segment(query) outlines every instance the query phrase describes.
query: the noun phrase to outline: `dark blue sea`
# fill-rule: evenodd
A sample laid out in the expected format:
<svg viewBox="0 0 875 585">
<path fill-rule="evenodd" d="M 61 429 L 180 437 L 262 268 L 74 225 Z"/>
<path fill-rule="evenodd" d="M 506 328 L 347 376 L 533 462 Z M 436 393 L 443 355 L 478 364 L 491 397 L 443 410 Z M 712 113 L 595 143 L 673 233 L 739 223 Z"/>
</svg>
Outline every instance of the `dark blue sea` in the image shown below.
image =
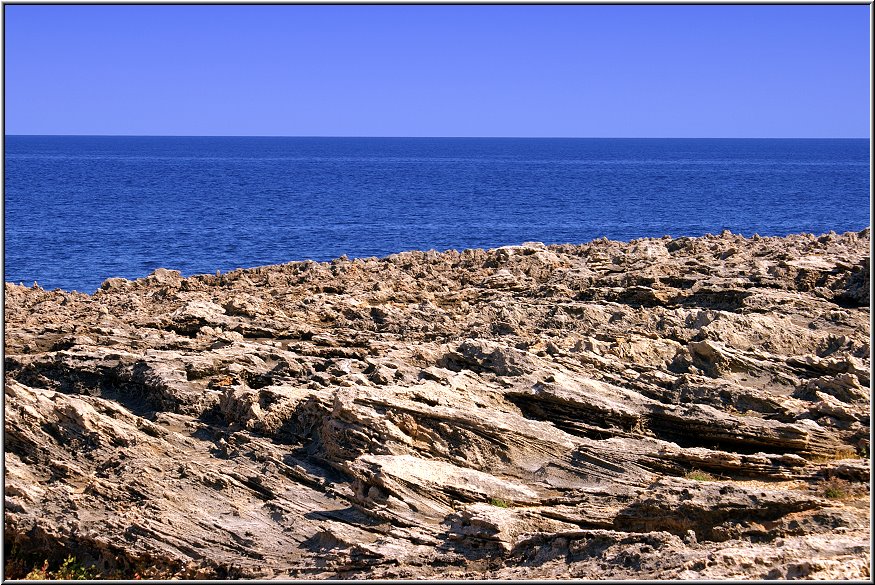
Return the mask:
<svg viewBox="0 0 875 585">
<path fill-rule="evenodd" d="M 745 235 L 860 230 L 870 225 L 869 141 L 865 139 L 491 139 L 163 137 L 5 137 L 5 280 L 92 293 L 108 277 L 142 278 L 159 266 L 179 270 L 186 275 L 308 259 L 380 256 L 411 249 L 457 249 L 500 246 L 528 241 L 583 243 L 602 236 L 622 241 L 647 236 L 695 236 L 727 230 Z"/>
</svg>

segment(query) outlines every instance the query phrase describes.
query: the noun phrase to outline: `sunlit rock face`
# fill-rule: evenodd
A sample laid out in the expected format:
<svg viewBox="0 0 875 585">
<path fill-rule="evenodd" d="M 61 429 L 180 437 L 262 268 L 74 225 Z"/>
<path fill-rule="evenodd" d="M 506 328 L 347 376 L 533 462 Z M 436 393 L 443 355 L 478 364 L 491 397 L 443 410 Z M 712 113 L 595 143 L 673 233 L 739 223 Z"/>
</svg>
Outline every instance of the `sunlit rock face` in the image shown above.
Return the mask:
<svg viewBox="0 0 875 585">
<path fill-rule="evenodd" d="M 736 235 L 547 246 L 535 243 L 489 250 L 402 253 L 385 258 L 296 263 L 186 278 L 166 269 L 139 280 L 109 279 L 94 296 L 5 285 L 5 542 L 17 558 L 59 560 L 69 555 L 107 576 L 227 578 L 526 578 L 694 579 L 869 578 L 870 238 L 868 229 L 858 233 L 744 239 Z"/>
</svg>

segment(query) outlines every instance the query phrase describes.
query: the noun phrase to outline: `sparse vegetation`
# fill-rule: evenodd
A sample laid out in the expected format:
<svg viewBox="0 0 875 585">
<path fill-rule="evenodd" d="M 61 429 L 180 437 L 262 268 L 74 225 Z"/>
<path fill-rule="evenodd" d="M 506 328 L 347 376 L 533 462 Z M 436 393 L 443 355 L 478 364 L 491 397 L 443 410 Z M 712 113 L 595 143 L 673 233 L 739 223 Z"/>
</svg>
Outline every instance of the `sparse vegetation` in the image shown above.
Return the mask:
<svg viewBox="0 0 875 585">
<path fill-rule="evenodd" d="M 18 556 L 6 560 L 5 569 L 5 577 L 9 579 L 40 580 L 89 580 L 101 578 L 100 573 L 93 568 L 85 566 L 73 556 L 68 556 L 56 570 L 51 570 L 49 560 L 44 560 L 41 565 L 35 566 L 27 572 L 25 561 Z"/>
<path fill-rule="evenodd" d="M 866 458 L 865 447 L 859 453 L 851 447 L 844 447 L 834 450 L 833 452 L 814 456 L 809 459 L 815 463 L 824 463 L 846 459 L 862 459 Z"/>
<path fill-rule="evenodd" d="M 851 483 L 841 478 L 831 477 L 823 482 L 822 487 L 823 496 L 829 499 L 845 500 L 853 497 L 855 491 Z"/>
<path fill-rule="evenodd" d="M 54 575 L 54 579 L 65 580 L 84 580 L 93 579 L 99 577 L 98 573 L 94 568 L 86 567 L 72 556 L 68 556 L 61 565 Z"/>
<path fill-rule="evenodd" d="M 496 498 L 491 498 L 489 503 L 494 506 L 503 508 L 507 508 L 511 505 L 507 501 L 502 499 Z"/>
<path fill-rule="evenodd" d="M 700 470 L 694 469 L 686 473 L 684 477 L 687 479 L 698 481 L 716 481 L 716 477 L 710 473 Z"/>
<path fill-rule="evenodd" d="M 861 458 L 860 454 L 853 448 L 848 447 L 836 450 L 834 455 L 836 460 L 843 459 L 857 459 Z"/>
<path fill-rule="evenodd" d="M 30 580 L 46 580 L 51 578 L 48 569 L 48 561 L 46 560 L 40 568 L 34 567 L 23 579 Z"/>
</svg>

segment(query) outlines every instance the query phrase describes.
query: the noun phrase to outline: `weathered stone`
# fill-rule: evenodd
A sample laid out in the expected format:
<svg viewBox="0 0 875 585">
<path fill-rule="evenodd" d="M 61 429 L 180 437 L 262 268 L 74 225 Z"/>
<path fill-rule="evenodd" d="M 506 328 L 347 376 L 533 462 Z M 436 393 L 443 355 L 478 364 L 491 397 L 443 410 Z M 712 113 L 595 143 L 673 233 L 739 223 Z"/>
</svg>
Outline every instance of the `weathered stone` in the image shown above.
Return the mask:
<svg viewBox="0 0 875 585">
<path fill-rule="evenodd" d="M 70 554 L 110 576 L 168 578 L 688 579 L 869 578 L 869 489 L 870 409 L 869 230 L 858 233 L 747 239 L 734 234 L 551 246 L 535 242 L 489 250 L 406 252 L 385 258 L 304 262 L 186 278 L 163 268 L 140 280 L 108 279 L 93 296 L 5 284 L 5 539 L 14 554 L 60 562 Z"/>
</svg>

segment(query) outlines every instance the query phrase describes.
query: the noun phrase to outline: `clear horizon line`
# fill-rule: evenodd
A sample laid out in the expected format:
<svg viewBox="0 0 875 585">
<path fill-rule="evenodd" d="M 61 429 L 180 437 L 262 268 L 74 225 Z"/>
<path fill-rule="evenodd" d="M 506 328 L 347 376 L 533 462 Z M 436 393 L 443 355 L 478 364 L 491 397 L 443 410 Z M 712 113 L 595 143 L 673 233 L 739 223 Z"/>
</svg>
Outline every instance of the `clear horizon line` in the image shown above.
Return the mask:
<svg viewBox="0 0 875 585">
<path fill-rule="evenodd" d="M 71 134 L 26 134 L 20 133 L 14 134 L 6 133 L 3 137 L 118 137 L 175 138 L 363 138 L 370 139 L 374 138 L 385 139 L 510 139 L 587 140 L 591 139 L 602 140 L 606 139 L 651 140 L 815 140 L 871 140 L 871 136 L 452 136 L 448 135 L 436 136 L 370 135 L 323 135 L 245 134 Z"/>
</svg>

